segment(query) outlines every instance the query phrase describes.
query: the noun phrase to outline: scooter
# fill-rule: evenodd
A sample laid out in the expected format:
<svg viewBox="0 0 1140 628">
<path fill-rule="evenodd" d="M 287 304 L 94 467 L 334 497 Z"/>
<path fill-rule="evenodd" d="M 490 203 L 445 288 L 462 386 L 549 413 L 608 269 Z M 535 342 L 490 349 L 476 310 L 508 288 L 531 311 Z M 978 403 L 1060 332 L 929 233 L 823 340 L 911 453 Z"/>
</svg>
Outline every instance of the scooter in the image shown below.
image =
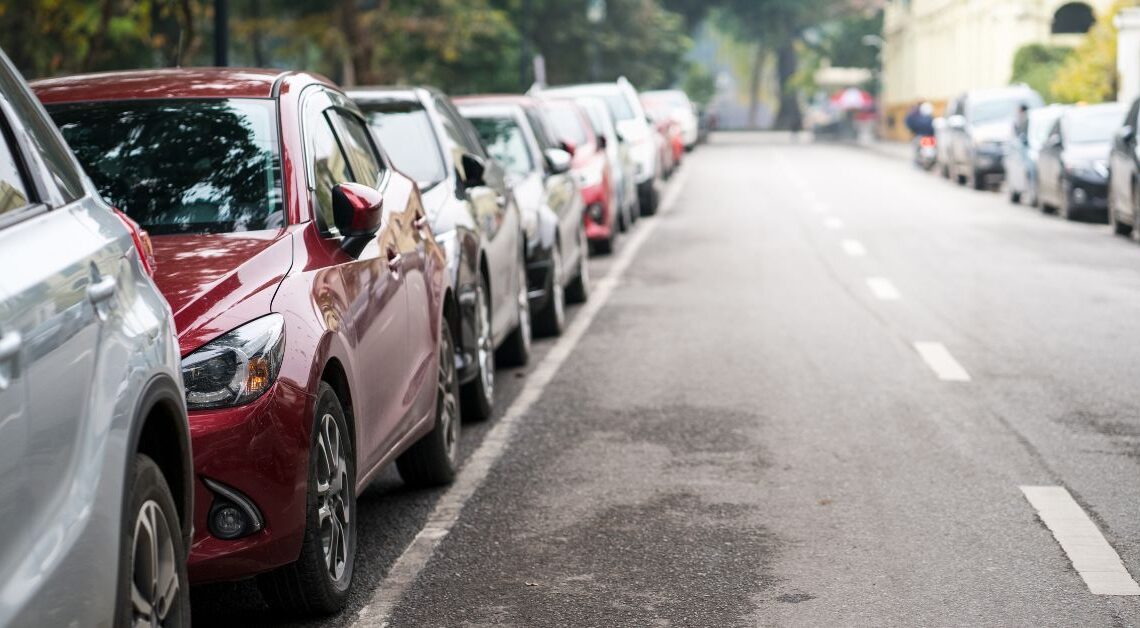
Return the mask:
<svg viewBox="0 0 1140 628">
<path fill-rule="evenodd" d="M 938 152 L 936 136 L 930 135 L 923 135 L 915 138 L 914 143 L 915 148 L 914 163 L 919 167 L 928 171 L 932 170 L 936 164 Z"/>
</svg>

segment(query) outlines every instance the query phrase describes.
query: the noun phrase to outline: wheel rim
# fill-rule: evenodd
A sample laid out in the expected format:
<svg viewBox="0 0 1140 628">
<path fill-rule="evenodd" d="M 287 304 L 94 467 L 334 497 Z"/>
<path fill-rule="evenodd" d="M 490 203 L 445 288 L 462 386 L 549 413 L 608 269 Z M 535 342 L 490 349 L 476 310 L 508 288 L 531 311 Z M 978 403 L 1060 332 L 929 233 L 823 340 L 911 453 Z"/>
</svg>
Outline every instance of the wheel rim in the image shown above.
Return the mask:
<svg viewBox="0 0 1140 628">
<path fill-rule="evenodd" d="M 562 257 L 559 249 L 556 247 L 552 254 L 552 294 L 555 317 L 558 326 L 561 327 L 564 322 L 565 316 L 565 296 L 563 282 Z"/>
<path fill-rule="evenodd" d="M 489 309 L 487 305 L 485 290 L 481 281 L 476 290 L 476 319 L 477 339 L 476 356 L 479 369 L 479 374 L 485 397 L 489 400 L 493 399 L 494 387 L 494 362 L 493 343 L 491 335 L 491 326 Z"/>
<path fill-rule="evenodd" d="M 448 459 L 454 464 L 457 455 L 460 426 L 458 407 L 455 391 L 456 387 L 456 370 L 451 336 L 450 331 L 445 328 L 440 345 L 440 364 L 438 382 L 437 401 L 439 410 L 439 428 L 443 433 Z"/>
<path fill-rule="evenodd" d="M 327 573 L 334 582 L 340 582 L 346 575 L 351 530 L 350 526 L 351 516 L 348 491 L 355 489 L 349 485 L 348 468 L 343 436 L 335 418 L 329 413 L 325 413 L 321 419 L 317 443 L 318 455 L 316 472 L 317 480 L 317 504 L 318 526 Z"/>
<path fill-rule="evenodd" d="M 525 348 L 528 352 L 531 344 L 531 326 L 529 302 L 525 266 L 524 262 L 520 259 L 519 266 L 519 280 L 520 284 L 517 298 L 519 311 L 519 328 Z"/>
<path fill-rule="evenodd" d="M 171 612 L 178 600 L 181 588 L 172 534 L 160 505 L 153 500 L 148 500 L 140 508 L 136 518 L 133 536 L 133 560 L 131 585 L 132 625 L 139 627 L 176 626 L 181 624 L 179 614 Z"/>
<path fill-rule="evenodd" d="M 588 255 L 587 256 L 588 246 L 588 241 L 584 228 L 580 232 L 579 255 L 579 275 L 580 279 L 579 284 L 581 285 L 583 292 L 588 292 L 589 286 Z"/>
</svg>

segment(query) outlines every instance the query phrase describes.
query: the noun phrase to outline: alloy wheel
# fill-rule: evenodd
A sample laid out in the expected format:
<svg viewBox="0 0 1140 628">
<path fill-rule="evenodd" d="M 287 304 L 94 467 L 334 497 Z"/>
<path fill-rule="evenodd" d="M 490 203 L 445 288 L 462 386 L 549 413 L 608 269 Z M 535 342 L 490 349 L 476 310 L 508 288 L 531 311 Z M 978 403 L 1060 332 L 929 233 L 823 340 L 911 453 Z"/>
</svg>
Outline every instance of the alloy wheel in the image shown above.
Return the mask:
<svg viewBox="0 0 1140 628">
<path fill-rule="evenodd" d="M 517 299 L 519 311 L 519 328 L 526 351 L 529 353 L 532 338 L 532 334 L 528 290 L 525 263 L 522 257 L 519 262 L 519 287 Z"/>
<path fill-rule="evenodd" d="M 320 432 L 317 439 L 318 457 L 316 468 L 317 513 L 319 534 L 328 576 L 335 582 L 339 582 L 346 576 L 350 545 L 348 535 L 351 528 L 349 524 L 351 516 L 348 494 L 355 487 L 349 486 L 347 461 L 345 457 L 346 449 L 343 435 L 333 415 L 325 412 L 319 423 Z"/>
<path fill-rule="evenodd" d="M 485 292 L 484 284 L 481 280 L 476 289 L 476 357 L 481 381 L 484 393 L 488 400 L 493 399 L 495 370 L 494 359 L 494 351 L 491 327 L 491 318 Z"/>
<path fill-rule="evenodd" d="M 457 375 L 454 355 L 455 351 L 450 333 L 443 333 L 440 345 L 440 365 L 437 388 L 439 411 L 440 415 L 438 429 L 442 430 L 447 458 L 455 463 L 458 453 L 458 446 L 461 424 L 456 392 L 457 388 Z"/>
<path fill-rule="evenodd" d="M 133 558 L 131 586 L 132 626 L 140 627 L 176 626 L 182 622 L 180 614 L 171 612 L 178 599 L 182 584 L 179 578 L 177 561 L 172 533 L 164 513 L 156 500 L 147 500 L 140 508 L 136 518 L 133 536 Z"/>
<path fill-rule="evenodd" d="M 565 321 L 565 295 L 563 281 L 563 262 L 561 253 L 559 248 L 556 246 L 552 252 L 552 275 L 551 296 L 556 320 L 560 329 Z"/>
</svg>

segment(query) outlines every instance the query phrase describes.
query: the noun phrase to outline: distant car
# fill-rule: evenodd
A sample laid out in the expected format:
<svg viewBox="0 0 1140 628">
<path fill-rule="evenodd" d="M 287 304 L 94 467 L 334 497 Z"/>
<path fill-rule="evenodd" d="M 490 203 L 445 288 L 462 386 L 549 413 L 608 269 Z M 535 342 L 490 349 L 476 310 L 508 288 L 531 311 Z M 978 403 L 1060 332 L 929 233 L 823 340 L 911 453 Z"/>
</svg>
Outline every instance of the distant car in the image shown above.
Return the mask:
<svg viewBox="0 0 1140 628">
<path fill-rule="evenodd" d="M 491 156 L 501 164 L 507 173 L 507 180 L 524 215 L 524 221 L 535 223 L 534 236 L 527 239 L 528 285 L 536 333 L 559 336 L 565 327 L 565 303 L 583 303 L 589 295 L 588 242 L 585 226 L 584 203 L 576 182 L 570 175 L 572 158 L 569 153 L 550 144 L 542 115 L 542 102 L 523 96 L 478 96 L 455 99 L 461 114 L 469 120 L 479 134 Z"/>
<path fill-rule="evenodd" d="M 1054 123 L 1047 136 L 1038 158 L 1038 172 L 1040 203 L 1044 210 L 1054 210 L 1065 219 L 1091 215 L 1098 219 L 1108 219 L 1107 205 L 1109 161 L 1114 133 L 1121 127 L 1127 109 L 1123 104 L 1112 103 L 1067 108 Z"/>
<path fill-rule="evenodd" d="M 396 167 L 419 182 L 430 227 L 447 254 L 450 281 L 460 307 L 460 329 L 456 336 L 464 416 L 472 420 L 490 417 L 494 403 L 496 362 L 502 366 L 523 366 L 529 359 L 532 328 L 526 266 L 527 226 L 505 178 L 507 174 L 490 157 L 475 130 L 444 93 L 429 87 L 401 88 L 367 88 L 348 91 L 365 113 L 370 127 L 389 152 Z"/>
<path fill-rule="evenodd" d="M 0 127 L 0 262 L 5 270 L 0 273 L 0 478 L 0 626 L 188 626 L 190 622 L 189 584 L 185 562 L 193 526 L 193 504 L 191 447 L 172 312 L 150 277 L 155 268 L 148 234 L 101 199 L 55 127 L 5 55 L 0 52 Z"/>
<path fill-rule="evenodd" d="M 1037 164 L 1038 156 L 1053 125 L 1064 110 L 1063 105 L 1054 105 L 1029 111 L 1027 131 L 1021 138 L 1012 133 L 1007 153 L 1005 158 L 1006 186 L 1012 203 L 1025 202 L 1034 208 L 1038 206 L 1040 197 L 1038 189 Z"/>
<path fill-rule="evenodd" d="M 1108 210 L 1109 220 L 1116 235 L 1139 235 L 1140 221 L 1140 147 L 1137 140 L 1137 134 L 1140 129 L 1138 117 L 1140 110 L 1140 99 L 1136 99 L 1131 105 L 1114 135 L 1109 161 Z"/>
<path fill-rule="evenodd" d="M 667 108 L 670 118 L 679 125 L 685 150 L 692 150 L 698 143 L 700 139 L 700 125 L 698 109 L 683 90 L 654 90 L 642 92 L 643 99 L 649 99 L 656 102 L 660 102 Z"/>
<path fill-rule="evenodd" d="M 103 195 L 152 233 L 157 264 L 156 282 L 174 309 L 194 447 L 195 537 L 188 564 L 192 582 L 257 577 L 263 597 L 274 608 L 302 614 L 333 613 L 344 607 L 352 585 L 357 541 L 356 496 L 392 461 L 410 486 L 447 484 L 456 474 L 460 421 L 454 343 L 458 306 L 446 277 L 445 257 L 430 231 L 416 183 L 397 171 L 372 139 L 362 113 L 343 92 L 319 76 L 274 70 L 174 69 L 75 76 L 36 83 L 36 89 Z"/>
<path fill-rule="evenodd" d="M 1001 88 L 973 90 L 956 99 L 946 116 L 947 152 L 947 172 L 961 185 L 969 184 L 978 191 L 1004 177 L 1004 157 L 1011 128 L 1019 107 L 1024 105 L 1031 109 L 1043 106 L 1043 100 L 1037 92 L 1025 85 Z"/>
<path fill-rule="evenodd" d="M 671 177 L 681 162 L 685 148 L 682 130 L 679 124 L 672 116 L 668 106 L 661 102 L 642 95 L 641 100 L 648 117 L 658 133 L 660 143 L 659 148 L 660 156 L 659 163 L 662 170 L 662 176 L 667 179 Z"/>
<path fill-rule="evenodd" d="M 642 215 L 651 215 L 657 212 L 662 174 L 659 167 L 658 146 L 653 129 L 642 107 L 635 89 L 631 83 L 623 77 L 616 82 L 542 88 L 541 94 L 574 97 L 584 96 L 597 97 L 604 101 L 615 117 L 620 140 L 627 145 L 636 168 L 635 176 Z"/>
</svg>

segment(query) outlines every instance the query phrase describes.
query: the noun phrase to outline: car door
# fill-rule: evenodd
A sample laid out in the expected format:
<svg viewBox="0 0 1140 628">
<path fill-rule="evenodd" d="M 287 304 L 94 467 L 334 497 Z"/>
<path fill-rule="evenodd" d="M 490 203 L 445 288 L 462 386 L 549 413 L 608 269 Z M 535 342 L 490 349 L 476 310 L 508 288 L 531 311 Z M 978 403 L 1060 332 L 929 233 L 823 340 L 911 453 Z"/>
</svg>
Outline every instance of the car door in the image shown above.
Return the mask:
<svg viewBox="0 0 1140 628">
<path fill-rule="evenodd" d="M 370 469 L 397 438 L 404 413 L 403 393 L 410 378 L 406 292 L 400 250 L 404 216 L 398 198 L 385 198 L 381 225 L 375 239 L 355 259 L 341 252 L 333 265 L 344 287 L 346 303 L 343 318 L 351 327 L 351 336 L 355 343 L 350 378 L 358 384 L 354 393 L 359 469 Z M 334 239 L 340 236 L 335 228 L 331 204 L 332 190 L 339 183 L 356 182 L 387 192 L 384 185 L 391 177 L 388 171 L 378 174 L 340 129 L 344 106 L 335 95 L 322 89 L 307 97 L 303 106 L 305 140 L 313 163 L 310 167 L 314 180 L 313 209 L 323 232 Z"/>
<path fill-rule="evenodd" d="M 485 251 L 487 255 L 490 275 L 492 312 L 492 334 L 497 342 L 509 333 L 517 321 L 517 295 L 520 288 L 521 265 L 520 217 L 508 194 L 502 170 L 488 156 L 475 133 L 444 96 L 435 93 L 432 98 L 432 105 L 442 125 L 453 155 L 453 160 L 461 170 L 464 154 L 478 158 L 484 165 L 484 180 L 481 185 L 467 185 L 466 194 L 474 219 L 483 233 Z M 461 172 L 460 181 L 466 173 Z"/>
<path fill-rule="evenodd" d="M 1042 201 L 1051 205 L 1057 205 L 1061 200 L 1060 195 L 1061 155 L 1063 148 L 1063 142 L 1060 119 L 1051 127 L 1038 157 L 1038 183 Z"/>
<path fill-rule="evenodd" d="M 528 137 L 528 144 L 535 153 L 536 163 L 540 164 L 545 175 L 544 201 L 558 217 L 561 250 L 564 260 L 564 268 L 574 268 L 581 253 L 579 239 L 582 218 L 581 197 L 577 185 L 568 173 L 555 173 L 550 171 L 545 155 L 547 150 L 554 148 L 546 138 L 550 136 L 546 123 L 539 111 L 526 109 L 524 128 Z M 612 211 L 618 211 L 617 205 L 613 205 Z"/>
<path fill-rule="evenodd" d="M 1140 99 L 1134 101 L 1125 118 L 1122 128 L 1116 133 L 1110 158 L 1110 167 L 1109 192 L 1110 198 L 1109 207 L 1119 214 L 1127 215 L 1131 223 L 1136 200 L 1132 198 L 1132 183 L 1136 165 L 1136 134 L 1138 118 L 1140 111 Z"/>
</svg>

